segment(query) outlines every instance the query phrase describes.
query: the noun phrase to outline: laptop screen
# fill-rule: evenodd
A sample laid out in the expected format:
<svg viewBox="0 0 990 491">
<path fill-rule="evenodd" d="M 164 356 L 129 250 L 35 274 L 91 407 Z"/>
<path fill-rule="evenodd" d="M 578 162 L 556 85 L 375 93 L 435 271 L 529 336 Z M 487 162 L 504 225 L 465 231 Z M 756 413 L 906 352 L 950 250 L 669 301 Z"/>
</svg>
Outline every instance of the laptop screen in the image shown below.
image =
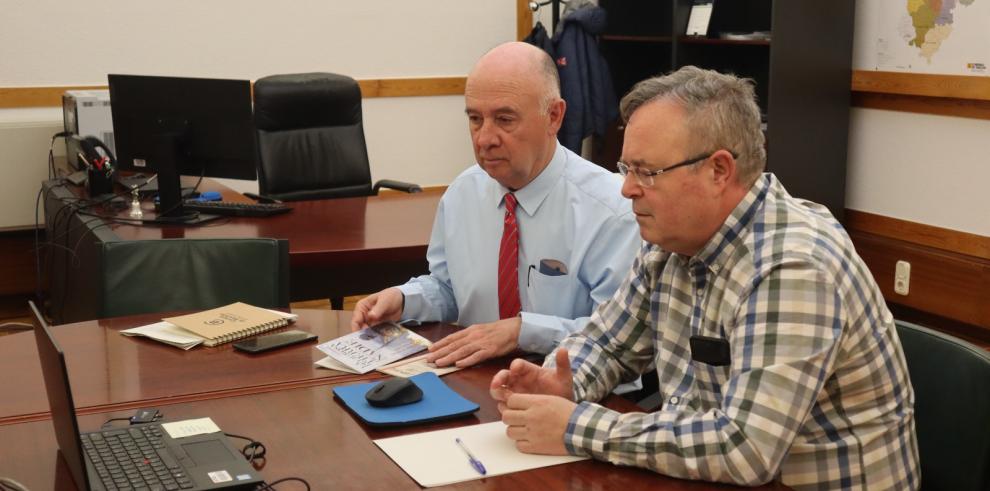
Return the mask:
<svg viewBox="0 0 990 491">
<path fill-rule="evenodd" d="M 34 303 L 29 301 L 29 306 L 32 312 L 34 328 L 41 365 L 49 402 L 58 446 L 78 488 L 86 490 L 90 488 L 83 457 L 78 424 L 75 414 L 75 408 L 72 398 L 64 355 L 55 340 L 48 325 Z"/>
</svg>

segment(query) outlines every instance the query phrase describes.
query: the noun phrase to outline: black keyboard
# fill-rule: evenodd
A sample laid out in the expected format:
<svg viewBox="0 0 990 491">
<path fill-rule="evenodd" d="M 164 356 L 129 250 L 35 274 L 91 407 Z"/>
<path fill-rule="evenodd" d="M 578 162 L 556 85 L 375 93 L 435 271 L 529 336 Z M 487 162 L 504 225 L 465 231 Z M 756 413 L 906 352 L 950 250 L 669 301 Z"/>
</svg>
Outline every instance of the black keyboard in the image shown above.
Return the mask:
<svg viewBox="0 0 990 491">
<path fill-rule="evenodd" d="M 242 203 L 238 202 L 185 200 L 182 204 L 185 211 L 194 211 L 206 214 L 232 216 L 255 217 L 265 217 L 290 211 L 293 207 L 280 203 Z"/>
<path fill-rule="evenodd" d="M 188 489 L 196 487 L 164 443 L 160 426 L 152 425 L 139 428 L 133 427 L 126 430 L 114 430 L 81 435 L 84 449 L 94 467 L 99 478 L 108 490 L 133 489 L 151 489 L 174 490 Z"/>
</svg>

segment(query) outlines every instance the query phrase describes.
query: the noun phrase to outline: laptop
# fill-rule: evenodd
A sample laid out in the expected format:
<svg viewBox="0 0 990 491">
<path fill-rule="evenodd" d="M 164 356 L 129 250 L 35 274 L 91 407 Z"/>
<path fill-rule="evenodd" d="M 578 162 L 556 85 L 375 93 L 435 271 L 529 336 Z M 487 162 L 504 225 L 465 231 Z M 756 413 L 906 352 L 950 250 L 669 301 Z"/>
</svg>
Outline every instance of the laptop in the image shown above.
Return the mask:
<svg viewBox="0 0 990 491">
<path fill-rule="evenodd" d="M 222 432 L 172 439 L 159 423 L 138 424 L 92 432 L 80 433 L 72 397 L 64 354 L 56 342 L 48 325 L 33 302 L 28 302 L 33 315 L 34 329 L 58 447 L 78 488 L 85 491 L 111 491 L 119 489 L 210 490 L 253 489 L 263 481 L 240 452 L 235 449 Z"/>
</svg>

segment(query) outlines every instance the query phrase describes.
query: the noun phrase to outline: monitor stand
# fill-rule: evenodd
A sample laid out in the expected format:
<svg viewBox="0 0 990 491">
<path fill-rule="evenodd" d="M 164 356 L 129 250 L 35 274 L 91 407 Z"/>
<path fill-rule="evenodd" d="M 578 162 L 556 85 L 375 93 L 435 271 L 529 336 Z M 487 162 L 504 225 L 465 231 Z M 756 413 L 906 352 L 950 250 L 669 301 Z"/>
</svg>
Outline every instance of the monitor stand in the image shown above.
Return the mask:
<svg viewBox="0 0 990 491">
<path fill-rule="evenodd" d="M 157 135 L 155 143 L 155 151 L 159 201 L 158 208 L 159 212 L 154 222 L 194 225 L 219 218 L 219 215 L 210 215 L 184 210 L 178 162 L 181 155 L 185 155 L 183 148 L 183 132 L 169 131 Z"/>
</svg>

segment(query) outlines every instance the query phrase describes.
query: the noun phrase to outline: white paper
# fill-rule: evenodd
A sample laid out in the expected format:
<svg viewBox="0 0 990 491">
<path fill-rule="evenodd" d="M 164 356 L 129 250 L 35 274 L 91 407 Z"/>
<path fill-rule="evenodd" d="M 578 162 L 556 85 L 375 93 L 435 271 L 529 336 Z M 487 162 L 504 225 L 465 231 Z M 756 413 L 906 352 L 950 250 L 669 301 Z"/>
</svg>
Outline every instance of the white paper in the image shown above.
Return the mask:
<svg viewBox="0 0 990 491">
<path fill-rule="evenodd" d="M 174 439 L 204 434 L 220 432 L 220 428 L 213 422 L 211 418 L 207 417 L 205 418 L 193 419 L 175 422 L 163 423 L 160 426 Z"/>
<path fill-rule="evenodd" d="M 292 321 L 296 321 L 299 318 L 298 314 L 290 313 L 269 309 L 262 309 L 275 314 L 276 314 L 284 318 L 289 319 Z"/>
<path fill-rule="evenodd" d="M 340 371 L 348 373 L 358 374 L 358 372 L 348 367 L 340 362 L 336 360 L 331 357 L 327 356 L 313 363 L 319 367 Z"/>
<path fill-rule="evenodd" d="M 427 354 L 423 354 L 418 356 L 403 360 L 378 368 L 377 371 L 390 375 L 399 377 L 408 378 L 421 373 L 432 372 L 439 376 L 454 372 L 462 369 L 452 365 L 445 367 L 438 367 L 434 364 L 426 361 Z"/>
<path fill-rule="evenodd" d="M 377 445 L 411 477 L 423 487 L 438 486 L 583 460 L 588 457 L 535 455 L 522 453 L 515 448 L 514 442 L 505 435 L 506 427 L 501 421 L 490 423 L 374 440 Z M 471 452 L 486 468 L 486 475 L 480 475 L 470 464 L 468 458 L 455 442 L 455 438 L 460 438 Z"/>
<path fill-rule="evenodd" d="M 203 338 L 197 335 L 168 322 L 162 321 L 156 323 L 124 330 L 120 331 L 122 335 L 129 336 L 142 336 L 146 337 L 187 350 L 203 342 Z"/>
</svg>

